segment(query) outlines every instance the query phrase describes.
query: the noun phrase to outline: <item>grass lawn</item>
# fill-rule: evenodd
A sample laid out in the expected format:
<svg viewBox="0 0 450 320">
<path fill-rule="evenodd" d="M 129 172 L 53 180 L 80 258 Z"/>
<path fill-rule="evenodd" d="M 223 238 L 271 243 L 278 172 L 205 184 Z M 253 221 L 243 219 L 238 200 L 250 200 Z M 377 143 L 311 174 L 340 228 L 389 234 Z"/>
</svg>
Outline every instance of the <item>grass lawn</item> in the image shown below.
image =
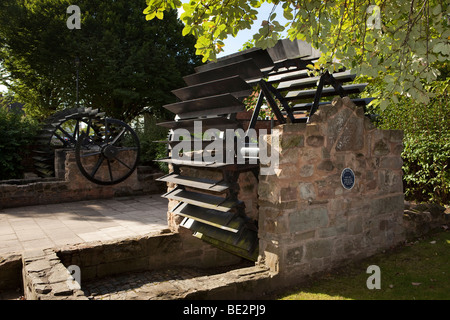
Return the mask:
<svg viewBox="0 0 450 320">
<path fill-rule="evenodd" d="M 450 231 L 443 231 L 423 237 L 419 240 L 385 252 L 341 268 L 328 274 L 323 275 L 319 278 L 278 297 L 283 300 L 344 300 L 348 299 L 361 300 L 450 300 Z M 369 290 L 366 284 L 368 278 L 373 274 L 366 272 L 369 265 L 376 265 L 380 267 L 381 277 L 381 288 Z"/>
</svg>

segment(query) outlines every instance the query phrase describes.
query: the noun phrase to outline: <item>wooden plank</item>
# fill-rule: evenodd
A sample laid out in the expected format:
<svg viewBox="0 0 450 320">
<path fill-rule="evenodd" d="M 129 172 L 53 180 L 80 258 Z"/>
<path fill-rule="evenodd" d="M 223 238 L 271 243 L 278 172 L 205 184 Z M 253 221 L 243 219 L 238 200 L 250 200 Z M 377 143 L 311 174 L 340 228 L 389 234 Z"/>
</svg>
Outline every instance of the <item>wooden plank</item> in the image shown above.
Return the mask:
<svg viewBox="0 0 450 320">
<path fill-rule="evenodd" d="M 235 164 L 230 164 L 215 162 L 194 161 L 183 160 L 177 159 L 165 158 L 167 159 L 158 159 L 153 161 L 169 163 L 180 166 L 200 167 L 207 168 L 219 168 L 227 166 L 232 166 Z"/>
<path fill-rule="evenodd" d="M 243 97 L 249 95 L 252 91 L 252 87 L 239 76 L 234 76 L 232 77 L 226 78 L 218 80 L 178 89 L 172 91 L 173 94 L 183 101 L 189 100 L 222 94 L 229 93 L 233 94 L 236 98 Z"/>
<path fill-rule="evenodd" d="M 190 132 L 195 129 L 196 121 L 197 123 L 201 122 L 201 126 L 202 132 L 207 131 L 205 130 L 214 128 L 219 130 L 232 129 L 236 129 L 240 126 L 239 122 L 235 120 L 231 120 L 225 117 L 213 117 L 209 118 L 185 119 L 184 120 L 164 122 L 156 124 L 170 129 L 185 129 Z"/>
<path fill-rule="evenodd" d="M 267 51 L 259 48 L 252 48 L 250 49 L 234 53 L 217 59 L 217 61 L 213 63 L 209 63 L 196 67 L 195 70 L 197 72 L 202 72 L 233 63 L 248 59 L 252 59 L 255 63 L 261 70 L 267 68 L 271 68 L 274 64 L 270 56 Z"/>
<path fill-rule="evenodd" d="M 207 235 L 196 232 L 194 236 L 220 249 L 238 256 L 248 260 L 256 262 L 258 258 L 259 252 L 258 240 L 255 235 L 256 233 L 252 234 L 248 234 L 244 235 L 244 240 L 250 244 L 250 249 L 248 250 L 235 246 L 229 244 L 213 238 Z"/>
<path fill-rule="evenodd" d="M 287 81 L 282 82 L 278 85 L 277 90 L 282 92 L 284 91 L 309 88 L 309 87 L 316 86 L 318 81 L 320 80 L 320 75 L 315 77 L 310 77 L 306 78 Z M 344 82 L 353 81 L 356 75 L 352 74 L 348 71 L 333 74 L 333 76 L 336 80 L 340 82 Z"/>
<path fill-rule="evenodd" d="M 158 181 L 168 182 L 200 189 L 216 192 L 223 192 L 229 189 L 229 185 L 222 181 L 216 181 L 207 179 L 190 177 L 172 173 L 168 175 L 155 179 Z"/>
<path fill-rule="evenodd" d="M 231 232 L 208 225 L 200 222 L 190 218 L 191 221 L 184 219 L 182 226 L 195 232 L 197 232 L 226 244 L 249 251 L 254 247 L 254 242 L 257 241 L 257 236 L 256 232 L 246 228 L 242 228 L 238 233 Z"/>
<path fill-rule="evenodd" d="M 291 91 L 285 96 L 285 100 L 290 101 L 302 99 L 314 98 L 317 90 L 316 89 L 307 90 Z M 359 93 L 364 90 L 368 83 L 363 84 L 356 84 L 341 86 L 344 90 L 345 94 Z M 322 97 L 337 95 L 336 90 L 332 87 L 328 87 L 323 89 L 322 93 Z"/>
<path fill-rule="evenodd" d="M 183 78 L 187 85 L 191 86 L 207 82 L 218 80 L 224 78 L 238 75 L 246 81 L 250 80 L 261 79 L 263 75 L 260 69 L 256 64 L 252 58 L 232 63 L 225 65 L 219 65 L 215 68 L 211 68 L 211 69 L 186 76 Z"/>
<path fill-rule="evenodd" d="M 308 74 L 307 70 L 302 70 L 295 69 L 291 70 L 287 70 L 286 72 L 280 73 L 276 73 L 269 75 L 267 82 L 270 83 L 278 83 L 283 81 L 287 81 L 299 79 L 308 78 Z"/>
<path fill-rule="evenodd" d="M 223 139 L 211 140 L 202 140 L 191 138 L 193 139 L 187 140 L 174 140 L 170 141 L 166 140 L 162 141 L 154 141 L 152 142 L 168 144 L 171 148 L 172 148 L 178 144 L 183 142 L 186 143 L 188 142 L 190 144 L 191 150 L 203 150 L 215 141 L 220 141 L 222 142 L 217 142 L 225 146 L 227 142 Z"/>
<path fill-rule="evenodd" d="M 234 213 L 217 211 L 217 210 L 203 208 L 199 207 L 186 203 L 182 203 L 173 209 L 172 213 L 198 221 L 202 223 L 210 225 L 217 228 L 235 233 L 237 233 L 244 223 L 243 219 L 239 217 Z"/>
<path fill-rule="evenodd" d="M 238 202 L 219 197 L 196 192 L 188 191 L 181 189 L 175 189 L 161 196 L 166 198 L 183 202 L 205 208 L 212 209 L 224 212 L 228 212 L 234 207 L 238 204 Z"/>
<path fill-rule="evenodd" d="M 230 93 L 225 93 L 225 94 L 184 101 L 166 105 L 163 107 L 178 115 L 182 119 L 196 117 L 232 113 L 244 111 L 245 107 L 242 102 L 237 99 Z"/>
<path fill-rule="evenodd" d="M 360 106 L 365 106 L 369 104 L 374 98 L 362 98 L 358 99 L 352 99 L 352 101 L 355 105 Z M 296 111 L 304 110 L 308 110 L 312 107 L 312 103 L 300 103 L 302 104 L 297 104 L 292 107 L 293 110 Z M 333 102 L 331 101 L 326 101 L 324 102 L 320 102 L 318 106 L 330 104 Z"/>
</svg>

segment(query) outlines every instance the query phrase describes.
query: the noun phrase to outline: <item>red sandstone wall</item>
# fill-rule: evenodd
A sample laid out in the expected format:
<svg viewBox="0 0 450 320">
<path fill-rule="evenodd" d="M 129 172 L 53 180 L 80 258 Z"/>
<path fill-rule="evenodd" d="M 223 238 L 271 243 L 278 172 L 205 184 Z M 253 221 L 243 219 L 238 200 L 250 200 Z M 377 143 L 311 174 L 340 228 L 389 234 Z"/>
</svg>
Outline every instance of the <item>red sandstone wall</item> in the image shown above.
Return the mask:
<svg viewBox="0 0 450 320">
<path fill-rule="evenodd" d="M 286 124 L 274 128 L 271 135 L 279 137 L 279 162 L 274 175 L 261 176 L 258 189 L 260 253 L 259 262 L 282 274 L 286 281 L 292 281 L 304 275 L 332 268 L 349 259 L 356 259 L 369 256 L 381 249 L 395 245 L 403 240 L 403 226 L 402 222 L 404 197 L 402 183 L 402 161 L 401 156 L 403 131 L 376 129 L 364 115 L 362 108 L 356 106 L 347 98 L 336 98 L 331 105 L 321 106 L 309 124 Z M 354 187 L 350 190 L 344 189 L 340 177 L 344 168 L 351 168 L 356 176 Z"/>
<path fill-rule="evenodd" d="M 144 194 L 161 193 L 165 191 L 165 184 L 154 180 L 163 174 L 161 173 L 152 174 L 144 173 L 139 173 L 140 167 L 126 180 L 113 186 L 104 186 L 93 183 L 86 179 L 80 172 L 76 163 L 74 151 L 66 151 L 63 153 L 56 153 L 56 176 L 62 179 L 43 179 L 40 181 L 36 179 L 32 182 L 19 185 L 5 184 L 0 184 L 0 208 L 15 207 L 42 204 L 61 203 L 74 201 L 98 199 L 137 194 Z"/>
</svg>

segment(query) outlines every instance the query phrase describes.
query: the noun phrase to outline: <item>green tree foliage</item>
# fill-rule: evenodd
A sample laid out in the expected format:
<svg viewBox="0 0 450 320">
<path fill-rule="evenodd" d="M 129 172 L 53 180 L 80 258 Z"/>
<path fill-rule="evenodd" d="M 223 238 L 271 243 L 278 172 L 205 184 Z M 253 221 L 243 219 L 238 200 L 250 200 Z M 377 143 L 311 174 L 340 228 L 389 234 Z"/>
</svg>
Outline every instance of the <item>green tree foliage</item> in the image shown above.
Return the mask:
<svg viewBox="0 0 450 320">
<path fill-rule="evenodd" d="M 28 117 L 24 117 L 22 113 L 20 112 L 9 111 L 4 102 L 0 103 L 0 180 L 22 178 L 22 160 L 29 150 L 27 147 L 33 140 L 37 130 L 37 123 L 32 120 Z"/>
<path fill-rule="evenodd" d="M 214 60 L 224 45 L 223 40 L 230 36 L 235 36 L 239 31 L 250 28 L 256 19 L 257 9 L 265 2 L 282 8 L 283 16 L 289 22 L 281 26 L 275 12 L 264 20 L 259 30 L 253 37 L 255 46 L 265 48 L 273 46 L 283 32 L 287 32 L 289 38 L 305 40 L 323 53 L 315 68 L 333 70 L 339 66 L 344 66 L 356 73 L 382 83 L 385 89 L 381 92 L 379 102 L 384 110 L 395 93 L 406 95 L 422 103 L 427 103 L 434 93 L 425 90 L 423 81 L 428 82 L 434 81 L 440 72 L 433 63 L 449 60 L 450 52 L 449 9 L 448 2 L 440 0 L 378 0 L 374 1 L 358 0 L 336 0 L 332 1 L 312 0 L 193 0 L 183 3 L 179 0 L 148 0 L 144 13 L 149 20 L 163 18 L 163 12 L 176 8 L 184 8 L 181 18 L 185 24 L 183 35 L 191 34 L 197 37 L 196 49 L 198 54 L 204 56 L 204 60 Z"/>
<path fill-rule="evenodd" d="M 75 58 L 79 57 L 79 101 L 82 106 L 97 108 L 115 118 L 126 120 L 132 119 L 146 108 L 153 108 L 152 112 L 159 112 L 161 106 L 175 100 L 170 91 L 183 85 L 182 76 L 193 72 L 193 68 L 199 61 L 194 52 L 195 39 L 191 37 L 183 37 L 181 33 L 183 26 L 177 17 L 177 11 L 166 12 L 164 21 L 155 20 L 149 23 L 142 14 L 145 5 L 142 1 L 90 0 L 80 0 L 75 2 L 68 0 L 44 0 L 38 1 L 16 0 L 2 0 L 0 4 L 0 57 L 2 82 L 9 87 L 9 91 L 14 93 L 16 100 L 26 103 L 27 114 L 44 117 L 58 110 L 76 105 L 76 73 Z M 72 4 L 79 6 L 81 13 L 81 29 L 69 29 L 65 23 L 71 15 L 66 9 Z"/>
<path fill-rule="evenodd" d="M 436 96 L 426 105 L 406 97 L 397 97 L 399 102 L 380 112 L 379 126 L 384 129 L 400 129 L 404 131 L 404 149 L 402 155 L 403 161 L 405 194 L 408 199 L 426 202 L 431 201 L 448 205 L 450 201 L 450 106 L 448 102 L 450 98 L 449 92 L 450 86 L 450 66 L 447 62 L 440 65 L 441 76 L 435 81 L 424 87 Z"/>
</svg>

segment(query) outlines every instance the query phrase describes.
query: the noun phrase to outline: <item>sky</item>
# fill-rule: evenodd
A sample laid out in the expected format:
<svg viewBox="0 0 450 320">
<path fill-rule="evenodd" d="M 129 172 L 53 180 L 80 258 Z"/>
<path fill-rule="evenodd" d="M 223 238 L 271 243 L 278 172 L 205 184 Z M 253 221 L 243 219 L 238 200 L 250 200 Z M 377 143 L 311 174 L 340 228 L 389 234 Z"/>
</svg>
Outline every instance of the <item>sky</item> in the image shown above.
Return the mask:
<svg viewBox="0 0 450 320">
<path fill-rule="evenodd" d="M 227 39 L 223 42 L 225 43 L 224 52 L 220 53 L 218 57 L 235 53 L 240 50 L 245 42 L 252 39 L 253 35 L 261 28 L 261 24 L 263 20 L 268 20 L 271 11 L 274 4 L 263 3 L 261 7 L 258 9 L 259 13 L 257 19 L 253 24 L 252 29 L 248 29 L 240 31 L 238 35 L 234 38 L 230 36 L 231 37 Z M 283 12 L 281 6 L 278 6 L 274 12 L 278 14 L 276 20 L 278 20 L 282 26 L 287 22 L 283 17 L 282 12 Z"/>
<path fill-rule="evenodd" d="M 224 41 L 225 45 L 224 47 L 224 51 L 217 56 L 220 57 L 238 52 L 242 47 L 244 43 L 252 38 L 253 34 L 255 34 L 259 29 L 263 20 L 267 20 L 272 9 L 273 4 L 264 3 L 258 10 L 259 12 L 257 20 L 253 23 L 252 29 L 248 29 L 240 31 L 236 37 L 230 37 Z M 282 10 L 281 6 L 276 8 L 277 18 L 281 25 L 287 22 L 283 19 Z M 6 87 L 0 85 L 0 92 L 5 92 L 7 91 Z"/>
</svg>

